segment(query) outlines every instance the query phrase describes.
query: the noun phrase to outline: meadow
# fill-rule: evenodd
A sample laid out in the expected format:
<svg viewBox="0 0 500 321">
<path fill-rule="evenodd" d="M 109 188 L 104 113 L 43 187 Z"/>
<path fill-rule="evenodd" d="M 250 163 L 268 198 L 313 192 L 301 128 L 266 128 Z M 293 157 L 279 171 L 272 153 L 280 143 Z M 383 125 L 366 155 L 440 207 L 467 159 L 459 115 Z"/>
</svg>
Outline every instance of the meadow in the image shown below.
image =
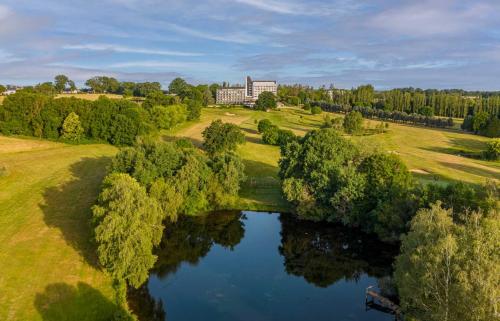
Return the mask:
<svg viewBox="0 0 500 321">
<path fill-rule="evenodd" d="M 91 241 L 90 207 L 94 203 L 111 157 L 116 153 L 117 148 L 105 144 L 72 145 L 35 139 L 0 136 L 0 170 L 0 198 L 0 299 L 0 320 L 107 320 L 116 308 L 113 302 L 113 291 L 110 278 L 97 266 L 94 247 Z M 263 112 L 240 108 L 204 108 L 200 120 L 185 123 L 172 130 L 162 132 L 161 136 L 166 140 L 182 137 L 190 138 L 196 145 L 201 146 L 203 129 L 216 119 L 237 124 L 245 131 L 246 143 L 237 150 L 244 160 L 248 178 L 242 187 L 236 209 L 278 211 L 290 210 L 281 196 L 278 169 L 279 147 L 262 144 L 257 128 L 257 121 L 267 118 L 277 125 L 301 135 L 321 126 L 326 114 L 312 115 L 307 111 L 296 108 L 283 108 L 275 111 Z M 477 184 L 483 183 L 488 179 L 500 179 L 500 162 L 488 162 L 464 156 L 478 153 L 485 147 L 486 138 L 457 131 L 415 127 L 390 123 L 386 133 L 351 137 L 366 148 L 398 154 L 417 178 L 422 181 L 443 182 L 461 181 Z M 365 126 L 374 129 L 378 121 L 366 121 Z M 343 117 L 332 113 L 330 117 Z"/>
<path fill-rule="evenodd" d="M 70 145 L 34 139 L 13 138 L 0 136 L 0 168 L 4 169 L 0 178 L 0 259 L 0 320 L 109 320 L 114 310 L 114 291 L 111 286 L 111 280 L 97 267 L 94 247 L 91 242 L 90 209 L 99 191 L 100 184 L 111 156 L 116 152 L 116 148 L 108 145 Z"/>
</svg>

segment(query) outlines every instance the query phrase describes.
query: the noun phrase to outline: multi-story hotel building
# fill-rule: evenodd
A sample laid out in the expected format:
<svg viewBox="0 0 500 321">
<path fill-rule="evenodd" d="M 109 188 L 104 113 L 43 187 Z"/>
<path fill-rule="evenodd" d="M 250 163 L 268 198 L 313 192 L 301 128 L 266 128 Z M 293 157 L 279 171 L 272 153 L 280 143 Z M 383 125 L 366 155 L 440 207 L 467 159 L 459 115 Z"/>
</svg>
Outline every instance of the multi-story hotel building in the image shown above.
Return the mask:
<svg viewBox="0 0 500 321">
<path fill-rule="evenodd" d="M 277 85 L 276 81 L 264 80 L 252 80 L 248 75 L 245 83 L 245 87 L 224 87 L 217 90 L 216 96 L 216 100 L 217 104 L 246 104 L 253 105 L 258 98 L 261 93 L 266 91 L 271 92 L 276 95 L 277 93 Z"/>
</svg>

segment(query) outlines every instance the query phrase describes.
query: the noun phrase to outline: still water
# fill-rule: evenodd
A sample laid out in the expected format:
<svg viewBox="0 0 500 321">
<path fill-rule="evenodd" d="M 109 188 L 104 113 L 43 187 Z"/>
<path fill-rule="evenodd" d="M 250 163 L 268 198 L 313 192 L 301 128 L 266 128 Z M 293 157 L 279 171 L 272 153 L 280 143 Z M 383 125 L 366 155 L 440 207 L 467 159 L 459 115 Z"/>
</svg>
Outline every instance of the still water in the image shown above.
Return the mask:
<svg viewBox="0 0 500 321">
<path fill-rule="evenodd" d="M 201 217 L 183 218 L 167 228 L 158 252 L 158 261 L 146 285 L 137 291 L 129 293 L 131 307 L 141 320 L 195 321 L 258 320 L 294 321 L 358 320 L 375 321 L 395 320 L 393 316 L 376 310 L 366 308 L 364 294 L 366 288 L 371 285 L 386 287 L 396 249 L 384 245 L 371 236 L 335 225 L 322 224 L 300 221 L 287 214 L 274 214 L 250 212 L 223 212 Z"/>
</svg>

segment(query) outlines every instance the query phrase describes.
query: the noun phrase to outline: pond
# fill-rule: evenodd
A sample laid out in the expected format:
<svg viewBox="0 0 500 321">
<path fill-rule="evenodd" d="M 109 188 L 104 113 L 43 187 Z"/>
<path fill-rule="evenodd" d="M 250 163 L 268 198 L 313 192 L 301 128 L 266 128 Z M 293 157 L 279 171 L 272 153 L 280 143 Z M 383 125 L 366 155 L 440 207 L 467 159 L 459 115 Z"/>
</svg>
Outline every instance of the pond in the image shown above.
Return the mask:
<svg viewBox="0 0 500 321">
<path fill-rule="evenodd" d="M 165 235 L 157 252 L 158 261 L 147 283 L 142 288 L 129 292 L 129 304 L 140 320 L 161 320 L 176 321 L 275 320 L 279 321 L 306 320 L 320 321 L 327 320 L 365 320 L 375 321 L 394 320 L 394 316 L 365 306 L 365 289 L 372 285 L 385 289 L 390 282 L 389 276 L 392 272 L 392 263 L 398 248 L 390 247 L 361 232 L 329 224 L 321 224 L 297 220 L 292 215 L 249 212 L 218 212 L 202 217 L 183 217 L 176 223 L 166 227 Z"/>
</svg>

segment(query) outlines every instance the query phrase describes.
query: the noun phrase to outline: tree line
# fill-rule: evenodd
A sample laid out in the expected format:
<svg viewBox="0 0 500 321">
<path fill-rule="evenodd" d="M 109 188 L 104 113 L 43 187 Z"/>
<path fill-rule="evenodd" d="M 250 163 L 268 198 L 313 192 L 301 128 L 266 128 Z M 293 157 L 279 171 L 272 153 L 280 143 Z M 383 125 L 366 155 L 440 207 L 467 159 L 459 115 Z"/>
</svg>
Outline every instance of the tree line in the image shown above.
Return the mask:
<svg viewBox="0 0 500 321">
<path fill-rule="evenodd" d="M 500 110 L 500 92 L 449 90 L 443 90 L 411 88 L 404 88 L 381 91 L 376 91 L 372 85 L 363 85 L 350 89 L 338 89 L 332 86 L 316 88 L 302 85 L 280 85 L 278 89 L 278 96 L 280 101 L 293 105 L 305 104 L 314 101 L 322 101 L 340 105 L 371 107 L 388 111 L 394 111 L 405 112 L 409 114 L 415 113 L 429 116 L 436 115 L 442 117 L 462 118 L 483 111 L 498 117 Z"/>
<path fill-rule="evenodd" d="M 140 104 L 127 99 L 112 99 L 102 96 L 94 101 L 72 97 L 65 97 L 57 98 L 49 92 L 36 87 L 23 89 L 5 98 L 0 108 L 0 132 L 6 135 L 22 135 L 53 139 L 60 139 L 77 143 L 87 141 L 101 141 L 120 146 L 133 144 L 137 136 L 151 134 L 160 129 L 168 129 L 185 121 L 199 119 L 202 107 L 207 105 L 211 101 L 200 94 L 193 94 L 190 85 L 180 78 L 171 82 L 171 91 L 176 92 L 176 95 L 168 95 L 156 90 L 147 94 L 144 101 Z"/>
<path fill-rule="evenodd" d="M 446 118 L 430 116 L 426 116 L 414 113 L 412 115 L 405 112 L 395 111 L 386 111 L 386 110 L 360 106 L 351 107 L 350 105 L 338 105 L 333 103 L 323 102 L 312 102 L 311 106 L 318 106 L 324 110 L 324 111 L 349 114 L 352 111 L 359 112 L 363 117 L 373 119 L 379 119 L 385 121 L 391 121 L 401 123 L 441 128 L 452 127 L 454 126 L 454 122 L 452 118 Z"/>
</svg>

